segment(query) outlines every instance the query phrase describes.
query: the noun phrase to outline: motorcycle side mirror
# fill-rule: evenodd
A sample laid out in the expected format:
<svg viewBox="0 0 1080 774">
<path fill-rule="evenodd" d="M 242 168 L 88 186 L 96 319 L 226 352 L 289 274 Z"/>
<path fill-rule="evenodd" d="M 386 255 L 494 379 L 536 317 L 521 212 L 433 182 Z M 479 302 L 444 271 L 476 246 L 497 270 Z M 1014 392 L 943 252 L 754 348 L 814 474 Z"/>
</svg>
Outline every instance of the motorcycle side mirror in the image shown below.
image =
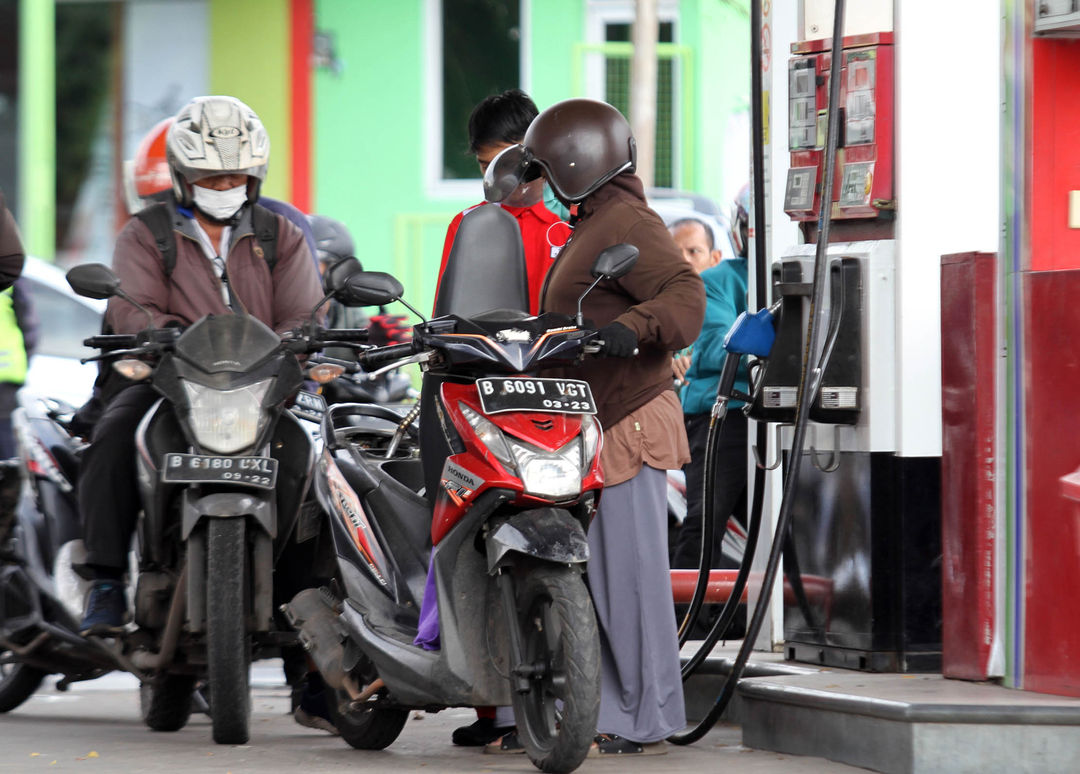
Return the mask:
<svg viewBox="0 0 1080 774">
<path fill-rule="evenodd" d="M 483 182 L 485 200 L 489 202 L 501 202 L 511 195 L 522 183 L 535 179 L 540 175 L 538 169 L 530 169 L 533 160 L 530 152 L 523 146 L 519 144 L 507 147 L 492 160 L 484 173 Z"/>
<path fill-rule="evenodd" d="M 339 260 L 326 269 L 323 275 L 323 289 L 328 294 L 333 294 L 342 289 L 350 276 L 363 270 L 362 264 L 355 257 L 349 256 Z"/>
<path fill-rule="evenodd" d="M 618 279 L 627 274 L 637 262 L 639 255 L 639 250 L 636 246 L 626 243 L 619 243 L 603 250 L 597 257 L 591 269 L 592 276 L 601 279 Z"/>
<path fill-rule="evenodd" d="M 626 243 L 620 243 L 607 247 L 597 256 L 591 269 L 591 275 L 596 278 L 586 291 L 578 298 L 576 321 L 578 328 L 583 326 L 584 320 L 581 308 L 584 299 L 602 279 L 617 279 L 626 275 L 637 262 L 639 255 L 639 250 L 636 246 Z"/>
<path fill-rule="evenodd" d="M 119 295 L 120 281 L 114 272 L 109 267 L 99 263 L 89 263 L 74 267 L 66 273 L 66 277 L 68 284 L 78 295 L 93 299 L 106 299 Z"/>
<path fill-rule="evenodd" d="M 371 272 L 361 271 L 350 274 L 339 289 L 334 293 L 335 298 L 347 306 L 379 306 L 401 300 L 404 290 L 402 284 L 393 276 L 384 272 Z"/>
</svg>

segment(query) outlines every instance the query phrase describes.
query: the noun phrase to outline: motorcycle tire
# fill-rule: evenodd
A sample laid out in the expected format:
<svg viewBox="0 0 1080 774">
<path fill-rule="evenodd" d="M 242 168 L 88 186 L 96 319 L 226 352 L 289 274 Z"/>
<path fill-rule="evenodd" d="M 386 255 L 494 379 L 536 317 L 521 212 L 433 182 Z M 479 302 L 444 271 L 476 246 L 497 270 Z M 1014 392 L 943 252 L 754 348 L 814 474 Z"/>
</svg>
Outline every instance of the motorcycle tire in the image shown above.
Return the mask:
<svg viewBox="0 0 1080 774">
<path fill-rule="evenodd" d="M 196 681 L 195 676 L 166 674 L 154 682 L 144 682 L 140 684 L 140 711 L 144 724 L 153 731 L 170 732 L 181 730 L 187 723 L 192 713 L 192 696 Z"/>
<path fill-rule="evenodd" d="M 5 713 L 16 708 L 26 701 L 37 690 L 47 673 L 24 664 L 2 664 L 0 668 L 0 713 Z"/>
<path fill-rule="evenodd" d="M 357 710 L 345 710 L 349 705 L 349 695 L 343 691 L 332 692 L 327 689 L 332 696 L 328 702 L 328 709 L 333 723 L 344 741 L 354 748 L 366 750 L 379 750 L 385 748 L 395 741 L 400 734 L 408 718 L 408 710 L 370 706 Z"/>
<path fill-rule="evenodd" d="M 238 518 L 218 518 L 208 520 L 207 537 L 206 609 L 208 680 L 212 697 L 211 715 L 213 740 L 219 744 L 244 744 L 249 740 L 250 702 L 249 674 L 251 651 L 250 637 L 246 629 L 245 592 L 247 587 L 245 521 Z"/>
<path fill-rule="evenodd" d="M 512 698 L 519 739 L 533 764 L 543 772 L 570 772 L 584 761 L 594 737 L 600 702 L 600 649 L 598 629 L 591 599 L 580 571 L 571 567 L 540 565 L 517 576 L 517 603 L 525 664 L 544 665 L 543 673 L 530 678 L 530 690 L 523 694 L 513 691 Z M 562 701 L 561 710 L 557 710 L 556 700 Z"/>
</svg>

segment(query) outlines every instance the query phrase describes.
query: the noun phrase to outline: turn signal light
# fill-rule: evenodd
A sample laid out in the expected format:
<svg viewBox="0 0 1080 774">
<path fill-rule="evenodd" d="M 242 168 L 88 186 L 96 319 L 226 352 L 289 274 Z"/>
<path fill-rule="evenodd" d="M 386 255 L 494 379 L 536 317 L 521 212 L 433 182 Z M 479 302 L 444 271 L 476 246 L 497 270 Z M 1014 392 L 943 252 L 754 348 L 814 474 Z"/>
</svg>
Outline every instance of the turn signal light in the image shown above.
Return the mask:
<svg viewBox="0 0 1080 774">
<path fill-rule="evenodd" d="M 345 372 L 345 368 L 340 365 L 324 363 L 320 363 L 311 367 L 308 372 L 308 377 L 319 384 L 325 384 L 332 381 L 340 376 Z"/>
<path fill-rule="evenodd" d="M 143 361 L 135 359 L 122 359 L 112 363 L 113 368 L 124 377 L 132 381 L 140 381 L 144 380 L 150 376 L 152 372 L 152 367 Z"/>
</svg>

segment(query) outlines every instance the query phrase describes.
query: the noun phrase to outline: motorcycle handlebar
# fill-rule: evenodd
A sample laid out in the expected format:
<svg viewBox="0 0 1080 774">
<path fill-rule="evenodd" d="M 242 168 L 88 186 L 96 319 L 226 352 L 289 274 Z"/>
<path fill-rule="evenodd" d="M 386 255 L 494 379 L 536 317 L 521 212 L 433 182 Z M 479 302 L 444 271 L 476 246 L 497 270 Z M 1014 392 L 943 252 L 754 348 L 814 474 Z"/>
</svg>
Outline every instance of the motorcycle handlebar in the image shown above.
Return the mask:
<svg viewBox="0 0 1080 774">
<path fill-rule="evenodd" d="M 413 343 L 406 343 L 377 348 L 361 354 L 359 360 L 361 367 L 368 371 L 374 370 L 384 365 L 399 359 L 410 356 L 414 353 Z"/>
<path fill-rule="evenodd" d="M 369 337 L 368 328 L 335 329 L 326 329 L 319 331 L 318 338 L 321 341 L 357 342 L 363 343 L 368 341 Z"/>
<path fill-rule="evenodd" d="M 138 344 L 138 336 L 130 334 L 103 334 L 89 337 L 83 340 L 83 345 L 94 349 L 105 350 L 133 348 Z"/>
</svg>

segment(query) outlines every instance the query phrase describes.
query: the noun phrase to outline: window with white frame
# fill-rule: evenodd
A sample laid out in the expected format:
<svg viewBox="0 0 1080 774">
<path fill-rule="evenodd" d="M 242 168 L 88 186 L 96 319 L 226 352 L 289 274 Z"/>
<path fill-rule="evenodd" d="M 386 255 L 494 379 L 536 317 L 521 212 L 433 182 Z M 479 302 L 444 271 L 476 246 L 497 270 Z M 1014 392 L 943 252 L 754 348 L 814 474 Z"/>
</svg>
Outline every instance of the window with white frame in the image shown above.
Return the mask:
<svg viewBox="0 0 1080 774">
<path fill-rule="evenodd" d="M 629 43 L 635 12 L 634 0 L 587 0 L 587 34 L 590 45 L 586 50 L 585 75 L 586 96 L 608 102 L 629 118 L 630 72 L 630 50 L 628 46 L 608 45 Z M 659 187 L 675 187 L 678 183 L 677 151 L 678 93 L 679 63 L 669 56 L 658 56 L 657 67 L 656 138 L 654 184 Z M 677 0 L 662 0 L 658 4 L 659 30 L 657 43 L 676 43 Z"/>
<path fill-rule="evenodd" d="M 450 196 L 476 193 L 479 170 L 469 148 L 467 125 L 469 116 L 476 104 L 486 97 L 509 89 L 522 87 L 523 36 L 522 23 L 527 11 L 527 0 L 427 0 L 428 18 L 431 22 L 428 34 L 429 62 L 428 74 L 429 102 L 429 180 L 435 193 Z"/>
</svg>

